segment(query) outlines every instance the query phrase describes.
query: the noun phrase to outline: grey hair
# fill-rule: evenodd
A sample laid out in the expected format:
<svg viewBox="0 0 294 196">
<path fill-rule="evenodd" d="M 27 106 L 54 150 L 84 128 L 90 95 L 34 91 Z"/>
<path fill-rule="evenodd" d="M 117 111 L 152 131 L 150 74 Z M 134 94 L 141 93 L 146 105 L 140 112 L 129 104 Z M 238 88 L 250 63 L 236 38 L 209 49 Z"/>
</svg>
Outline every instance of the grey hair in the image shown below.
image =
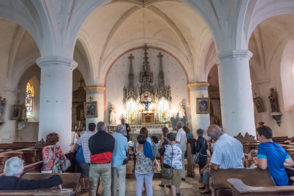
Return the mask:
<svg viewBox="0 0 294 196">
<path fill-rule="evenodd" d="M 178 128 L 183 128 L 184 127 L 184 123 L 182 121 L 178 121 L 176 125 Z"/>
<path fill-rule="evenodd" d="M 6 176 L 16 176 L 20 175 L 23 171 L 24 167 L 23 165 L 24 161 L 18 157 L 13 157 L 9 158 L 5 163 L 4 170 Z"/>
<path fill-rule="evenodd" d="M 223 129 L 217 125 L 212 125 L 208 127 L 207 132 L 208 136 L 210 136 L 216 138 L 216 139 L 220 137 L 223 133 Z"/>
<path fill-rule="evenodd" d="M 116 128 L 116 132 L 121 133 L 123 132 L 124 128 L 124 126 L 122 125 L 118 125 Z"/>
<path fill-rule="evenodd" d="M 106 131 L 106 126 L 104 122 L 101 121 L 97 123 L 97 128 L 98 132 L 101 131 Z"/>
</svg>

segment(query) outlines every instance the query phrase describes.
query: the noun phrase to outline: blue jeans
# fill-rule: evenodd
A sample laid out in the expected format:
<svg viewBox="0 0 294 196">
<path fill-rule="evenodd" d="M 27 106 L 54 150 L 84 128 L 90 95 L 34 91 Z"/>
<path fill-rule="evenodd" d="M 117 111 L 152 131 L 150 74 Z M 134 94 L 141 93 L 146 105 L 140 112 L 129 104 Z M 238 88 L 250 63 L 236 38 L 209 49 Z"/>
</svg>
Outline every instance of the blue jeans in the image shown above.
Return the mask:
<svg viewBox="0 0 294 196">
<path fill-rule="evenodd" d="M 142 196 L 143 186 L 145 181 L 146 193 L 147 193 L 146 196 L 153 196 L 152 184 L 153 176 L 153 174 L 155 173 L 151 172 L 146 174 L 141 174 L 135 173 L 136 177 L 137 188 L 136 189 L 136 196 Z"/>
<path fill-rule="evenodd" d="M 112 182 L 111 186 L 112 190 L 112 196 L 116 196 L 117 190 L 117 175 L 119 178 L 119 196 L 125 196 L 126 188 L 126 165 L 121 165 L 121 166 L 116 168 L 112 167 Z"/>
<path fill-rule="evenodd" d="M 208 185 L 209 183 L 210 175 L 210 171 L 207 170 L 203 172 L 203 176 L 202 176 L 201 180 L 204 185 Z"/>
</svg>

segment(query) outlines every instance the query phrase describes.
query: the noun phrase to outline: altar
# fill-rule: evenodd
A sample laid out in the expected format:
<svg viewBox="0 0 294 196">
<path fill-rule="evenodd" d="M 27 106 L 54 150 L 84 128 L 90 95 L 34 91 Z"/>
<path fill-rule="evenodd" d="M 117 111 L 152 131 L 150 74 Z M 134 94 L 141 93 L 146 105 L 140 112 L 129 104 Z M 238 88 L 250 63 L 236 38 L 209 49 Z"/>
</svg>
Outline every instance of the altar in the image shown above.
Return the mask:
<svg viewBox="0 0 294 196">
<path fill-rule="evenodd" d="M 123 87 L 123 103 L 125 104 L 126 112 L 124 116 L 128 124 L 133 125 L 143 125 L 162 124 L 166 124 L 170 123 L 170 115 L 171 91 L 170 86 L 165 85 L 164 78 L 164 73 L 163 69 L 162 60 L 163 55 L 159 52 L 157 56 L 159 60 L 158 80 L 157 81 L 158 84 L 154 84 L 154 80 L 153 73 L 150 68 L 147 49 L 149 48 L 145 44 L 144 49 L 144 54 L 142 70 L 137 77 L 134 76 L 133 65 L 133 61 L 134 57 L 131 53 L 129 57 L 129 61 L 128 86 Z M 140 80 L 137 82 L 135 81 L 135 77 Z M 136 82 L 140 84 L 135 87 Z"/>
<path fill-rule="evenodd" d="M 142 123 L 143 125 L 150 124 L 155 124 L 154 115 L 154 113 L 142 113 Z"/>
</svg>

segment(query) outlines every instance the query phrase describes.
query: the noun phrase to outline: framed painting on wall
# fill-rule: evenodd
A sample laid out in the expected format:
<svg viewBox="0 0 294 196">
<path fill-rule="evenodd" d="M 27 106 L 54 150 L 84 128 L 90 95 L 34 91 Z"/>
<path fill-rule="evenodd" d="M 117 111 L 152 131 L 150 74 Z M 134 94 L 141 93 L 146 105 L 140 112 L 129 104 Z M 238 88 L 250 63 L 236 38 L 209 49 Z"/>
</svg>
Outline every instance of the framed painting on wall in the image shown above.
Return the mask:
<svg viewBox="0 0 294 196">
<path fill-rule="evenodd" d="M 196 101 L 196 113 L 199 114 L 209 114 L 210 110 L 210 102 L 209 98 L 197 98 Z"/>
<path fill-rule="evenodd" d="M 84 110 L 85 118 L 96 118 L 98 116 L 97 113 L 97 103 L 96 101 L 92 101 L 90 102 L 84 102 Z"/>
</svg>

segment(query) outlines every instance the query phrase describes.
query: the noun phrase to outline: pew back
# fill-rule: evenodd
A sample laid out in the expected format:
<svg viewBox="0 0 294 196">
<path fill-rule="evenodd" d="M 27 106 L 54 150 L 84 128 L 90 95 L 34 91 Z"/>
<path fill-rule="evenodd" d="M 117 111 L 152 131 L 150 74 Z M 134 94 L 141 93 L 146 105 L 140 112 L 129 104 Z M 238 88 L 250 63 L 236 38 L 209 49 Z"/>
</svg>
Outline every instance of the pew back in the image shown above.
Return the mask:
<svg viewBox="0 0 294 196">
<path fill-rule="evenodd" d="M 65 188 L 69 188 L 75 191 L 77 191 L 79 187 L 79 185 L 80 173 L 64 173 L 62 174 L 57 174 L 60 175 L 61 177 L 63 182 L 62 186 Z M 25 179 L 43 179 L 48 178 L 56 174 L 52 174 L 34 173 L 25 173 L 22 178 Z"/>
<path fill-rule="evenodd" d="M 262 187 L 271 186 L 275 186 L 275 184 L 269 172 L 266 169 L 265 171 L 257 168 L 258 169 L 229 169 L 223 170 L 211 171 L 211 175 L 213 188 L 216 195 L 223 195 L 224 192 L 232 192 L 231 189 L 230 184 L 227 180 L 230 178 L 236 178 L 240 179 L 246 184 L 250 186 L 264 186 Z"/>
<path fill-rule="evenodd" d="M 294 186 L 272 186 L 262 187 L 258 186 L 258 187 L 249 186 L 243 183 L 243 181 L 239 179 L 233 178 L 229 178 L 228 181 L 230 183 L 233 190 L 233 195 L 236 196 L 268 196 L 287 195 L 294 195 Z"/>
</svg>

